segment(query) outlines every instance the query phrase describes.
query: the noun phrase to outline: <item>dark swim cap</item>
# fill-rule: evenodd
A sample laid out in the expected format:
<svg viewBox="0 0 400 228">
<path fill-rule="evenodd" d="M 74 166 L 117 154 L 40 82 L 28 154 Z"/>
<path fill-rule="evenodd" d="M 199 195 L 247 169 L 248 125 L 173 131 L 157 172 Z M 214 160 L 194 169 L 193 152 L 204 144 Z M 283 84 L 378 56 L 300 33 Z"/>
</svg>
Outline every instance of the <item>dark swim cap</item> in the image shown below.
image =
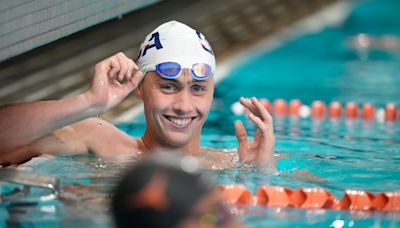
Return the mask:
<svg viewBox="0 0 400 228">
<path fill-rule="evenodd" d="M 179 224 L 190 212 L 192 208 L 202 196 L 206 194 L 215 184 L 212 180 L 205 176 L 199 166 L 199 162 L 196 158 L 189 156 L 180 156 L 173 152 L 167 153 L 156 153 L 144 160 L 137 163 L 126 172 L 116 189 L 112 202 L 112 210 L 117 227 L 173 227 Z"/>
</svg>

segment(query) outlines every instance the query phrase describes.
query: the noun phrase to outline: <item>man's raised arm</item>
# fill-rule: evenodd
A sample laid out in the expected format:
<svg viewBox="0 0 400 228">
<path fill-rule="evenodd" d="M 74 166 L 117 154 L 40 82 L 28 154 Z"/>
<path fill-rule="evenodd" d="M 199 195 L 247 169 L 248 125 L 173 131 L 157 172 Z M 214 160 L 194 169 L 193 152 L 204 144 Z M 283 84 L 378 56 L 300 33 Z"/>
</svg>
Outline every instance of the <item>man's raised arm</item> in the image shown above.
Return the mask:
<svg viewBox="0 0 400 228">
<path fill-rule="evenodd" d="M 94 75 L 90 88 L 84 93 L 74 97 L 58 100 L 9 104 L 0 107 L 0 154 L 6 153 L 20 147 L 28 144 L 58 129 L 84 119 L 98 115 L 113 107 L 122 101 L 129 93 L 135 89 L 143 77 L 143 74 L 132 60 L 128 58 L 122 53 L 118 53 L 100 62 L 95 66 Z"/>
</svg>

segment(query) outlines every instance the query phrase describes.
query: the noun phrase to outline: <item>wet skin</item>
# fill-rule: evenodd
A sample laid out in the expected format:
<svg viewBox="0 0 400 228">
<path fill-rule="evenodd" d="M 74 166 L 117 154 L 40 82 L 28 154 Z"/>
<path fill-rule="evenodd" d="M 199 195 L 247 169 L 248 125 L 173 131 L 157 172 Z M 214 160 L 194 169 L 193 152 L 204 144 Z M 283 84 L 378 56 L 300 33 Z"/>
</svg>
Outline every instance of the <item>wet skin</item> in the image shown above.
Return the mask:
<svg viewBox="0 0 400 228">
<path fill-rule="evenodd" d="M 133 60 L 127 57 L 122 53 L 118 53 L 96 64 L 91 85 L 87 91 L 77 96 L 59 100 L 19 103 L 0 107 L 0 127 L 3 131 L 0 136 L 0 167 L 12 164 L 21 164 L 36 156 L 47 154 L 77 154 L 86 153 L 90 151 L 115 163 L 127 162 L 132 156 L 136 160 L 141 155 L 159 148 L 167 148 L 189 154 L 195 154 L 208 167 L 217 169 L 230 168 L 234 166 L 234 154 L 228 154 L 221 149 L 213 148 L 200 148 L 200 138 L 201 130 L 210 109 L 214 90 L 213 77 L 200 81 L 194 80 L 186 68 L 178 78 L 171 80 L 163 79 L 154 72 L 148 72 L 145 77 Z M 273 157 L 275 140 L 272 117 L 257 98 L 240 98 L 240 102 L 244 107 L 248 117 L 257 127 L 252 141 L 248 139 L 246 129 L 240 121 L 235 122 L 235 129 L 238 145 L 237 154 L 241 163 L 254 163 L 258 165 L 275 165 Z M 132 137 L 108 122 L 97 117 L 121 102 L 132 91 L 143 100 L 147 127 L 144 136 L 137 138 Z M 25 116 L 29 112 L 29 119 Z"/>
<path fill-rule="evenodd" d="M 145 77 L 136 64 L 122 53 L 118 53 L 96 64 L 92 83 L 88 91 L 78 96 L 65 99 L 42 102 L 20 103 L 8 109 L 3 109 L 0 114 L 7 117 L 7 121 L 1 121 L 0 125 L 9 132 L 16 133 L 11 135 L 0 135 L 5 141 L 0 147 L 0 164 L 14 164 L 21 163 L 41 154 L 76 154 L 91 151 L 103 157 L 117 158 L 119 154 L 125 156 L 139 154 L 161 148 L 183 151 L 188 154 L 202 154 L 206 158 L 212 158 L 210 163 L 219 163 L 228 159 L 221 149 L 200 149 L 200 138 L 201 130 L 210 109 L 213 97 L 214 87 L 213 77 L 200 81 L 193 79 L 188 69 L 184 69 L 180 76 L 175 79 L 164 79 L 154 72 L 148 72 Z M 272 119 L 268 112 L 257 98 L 241 98 L 240 102 L 244 106 L 249 118 L 257 127 L 253 140 L 249 142 L 246 130 L 241 122 L 235 122 L 235 129 L 238 142 L 238 153 L 241 163 L 254 162 L 261 165 L 273 163 L 273 151 L 275 140 Z M 118 104 L 132 91 L 143 100 L 147 127 L 144 136 L 139 138 L 133 138 L 106 121 L 96 117 Z M 25 113 L 29 111 L 30 115 L 29 120 L 18 113 Z M 17 122 L 21 124 L 8 124 Z"/>
</svg>

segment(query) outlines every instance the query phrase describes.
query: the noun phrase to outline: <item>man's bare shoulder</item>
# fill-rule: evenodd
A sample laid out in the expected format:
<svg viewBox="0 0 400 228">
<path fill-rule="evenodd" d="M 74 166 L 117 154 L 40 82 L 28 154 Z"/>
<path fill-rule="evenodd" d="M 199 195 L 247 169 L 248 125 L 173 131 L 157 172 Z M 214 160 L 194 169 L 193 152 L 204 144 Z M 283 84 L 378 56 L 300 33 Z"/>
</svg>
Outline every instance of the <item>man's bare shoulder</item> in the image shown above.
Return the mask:
<svg viewBox="0 0 400 228">
<path fill-rule="evenodd" d="M 55 132 L 56 135 L 61 138 L 66 138 L 70 139 L 81 140 L 85 144 L 88 150 L 102 156 L 118 155 L 132 153 L 138 150 L 138 139 L 130 136 L 112 124 L 100 118 L 95 117 L 89 118 L 76 123 L 65 127 Z"/>
</svg>

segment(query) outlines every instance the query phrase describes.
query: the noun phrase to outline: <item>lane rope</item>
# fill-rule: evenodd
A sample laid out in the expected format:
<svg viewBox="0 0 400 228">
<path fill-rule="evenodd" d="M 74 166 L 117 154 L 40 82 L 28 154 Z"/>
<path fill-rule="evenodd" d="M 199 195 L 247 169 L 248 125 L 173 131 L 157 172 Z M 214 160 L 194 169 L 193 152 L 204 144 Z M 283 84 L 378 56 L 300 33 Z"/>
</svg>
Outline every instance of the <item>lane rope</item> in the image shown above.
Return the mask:
<svg viewBox="0 0 400 228">
<path fill-rule="evenodd" d="M 304 104 L 298 99 L 293 99 L 288 102 L 283 99 L 275 99 L 272 103 L 267 99 L 263 98 L 259 100 L 269 112 L 275 116 L 291 116 L 305 118 L 321 119 L 325 118 L 334 119 L 338 119 L 343 117 L 347 119 L 354 119 L 361 118 L 366 121 L 370 121 L 375 120 L 381 122 L 393 122 L 399 120 L 399 113 L 397 105 L 392 102 L 387 103 L 384 107 L 377 108 L 371 103 L 367 102 L 360 105 L 353 101 L 349 101 L 343 105 L 338 101 L 333 101 L 328 105 L 324 102 L 320 100 L 313 101 L 310 106 Z M 231 106 L 231 111 L 236 115 L 244 115 L 244 107 L 238 102 L 234 102 Z"/>
<path fill-rule="evenodd" d="M 353 190 L 349 189 L 345 191 L 343 196 L 340 200 L 337 198 L 327 190 L 319 187 L 305 188 L 298 188 L 294 190 L 287 187 L 275 186 L 259 186 L 256 191 L 256 195 L 253 195 L 252 192 L 243 185 L 239 184 L 231 184 L 229 185 L 219 185 L 218 187 L 224 197 L 225 202 L 242 206 L 259 205 L 257 206 L 275 207 L 311 209 L 349 210 L 375 211 L 384 212 L 400 212 L 400 192 L 382 192 L 375 194 L 368 191 L 360 190 Z"/>
</svg>

